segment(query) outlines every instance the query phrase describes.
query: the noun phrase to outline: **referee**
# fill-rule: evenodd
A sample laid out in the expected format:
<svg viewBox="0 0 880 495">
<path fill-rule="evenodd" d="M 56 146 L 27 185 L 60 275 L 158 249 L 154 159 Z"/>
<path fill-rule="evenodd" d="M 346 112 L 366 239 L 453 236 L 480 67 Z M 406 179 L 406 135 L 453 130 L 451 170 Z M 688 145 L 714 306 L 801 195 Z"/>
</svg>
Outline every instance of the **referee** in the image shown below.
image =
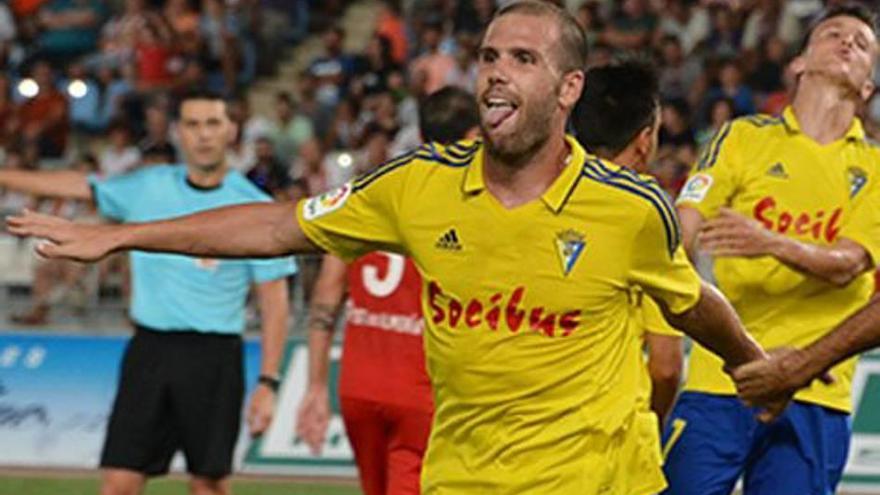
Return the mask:
<svg viewBox="0 0 880 495">
<path fill-rule="evenodd" d="M 244 387 L 241 333 L 245 325 L 245 304 L 250 287 L 254 284 L 262 317 L 261 375 L 247 412 L 250 434 L 261 434 L 271 421 L 289 311 L 286 278 L 296 272 L 292 258 L 257 260 L 222 260 L 140 252 L 130 253 L 133 288 L 130 315 L 137 328 L 121 363 L 121 375 L 102 454 L 102 495 L 129 495 L 141 493 L 147 477 L 165 474 L 175 452 L 182 449 L 191 478 L 191 494 L 227 494 L 235 444 L 239 432 Z M 193 92 L 180 99 L 178 128 L 185 164 L 149 166 L 108 180 L 74 171 L 40 172 L 0 171 L 0 186 L 41 196 L 63 197 L 95 201 L 101 216 L 120 222 L 142 222 L 171 218 L 222 206 L 270 200 L 238 172 L 228 169 L 224 155 L 237 130 L 227 116 L 225 101 L 208 92 Z"/>
</svg>

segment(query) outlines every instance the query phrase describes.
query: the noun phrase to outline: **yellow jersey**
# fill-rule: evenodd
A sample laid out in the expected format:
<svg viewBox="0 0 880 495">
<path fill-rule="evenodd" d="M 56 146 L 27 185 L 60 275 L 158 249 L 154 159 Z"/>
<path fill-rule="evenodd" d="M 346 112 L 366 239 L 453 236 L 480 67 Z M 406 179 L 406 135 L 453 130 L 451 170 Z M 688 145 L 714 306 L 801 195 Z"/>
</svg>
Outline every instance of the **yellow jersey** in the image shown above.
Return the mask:
<svg viewBox="0 0 880 495">
<path fill-rule="evenodd" d="M 630 442 L 645 442 L 644 426 L 635 413 L 643 366 L 640 343 L 641 321 L 633 316 L 631 294 L 637 286 L 678 313 L 688 310 L 698 301 L 700 281 L 683 252 L 675 209 L 655 182 L 586 154 L 572 137 L 565 138 L 572 155 L 560 174 L 540 198 L 508 210 L 485 187 L 483 167 L 484 147 L 480 141 L 463 141 L 445 147 L 430 143 L 334 191 L 300 202 L 297 214 L 302 230 L 315 244 L 349 261 L 375 249 L 394 251 L 412 257 L 422 275 L 426 362 L 434 393 L 435 415 L 422 473 L 423 494 L 633 494 L 657 492 L 665 485 L 657 458 L 645 458 L 641 477 L 645 491 L 630 491 L 630 474 L 616 461 Z"/>
<path fill-rule="evenodd" d="M 678 205 L 697 209 L 704 218 L 712 218 L 723 205 L 756 220 L 768 229 L 803 242 L 827 246 L 842 238 L 853 240 L 865 248 L 876 263 L 880 254 L 880 188 L 877 183 L 880 149 L 866 140 L 862 125 L 857 119 L 842 139 L 824 146 L 802 133 L 794 113 L 789 106 L 781 117 L 753 116 L 736 119 L 721 129 L 696 165 L 679 196 Z M 818 339 L 867 302 L 873 290 L 872 275 L 867 273 L 841 288 L 790 268 L 768 255 L 758 258 L 717 258 L 714 263 L 714 273 L 719 287 L 732 302 L 747 329 L 764 348 L 784 346 L 802 347 Z M 718 394 L 735 394 L 735 388 L 728 376 L 723 373 L 721 360 L 695 344 L 691 357 L 685 389 Z M 817 382 L 796 395 L 796 399 L 844 411 L 851 411 L 850 388 L 856 360 L 852 359 L 832 369 L 836 380 L 831 386 Z"/>
</svg>

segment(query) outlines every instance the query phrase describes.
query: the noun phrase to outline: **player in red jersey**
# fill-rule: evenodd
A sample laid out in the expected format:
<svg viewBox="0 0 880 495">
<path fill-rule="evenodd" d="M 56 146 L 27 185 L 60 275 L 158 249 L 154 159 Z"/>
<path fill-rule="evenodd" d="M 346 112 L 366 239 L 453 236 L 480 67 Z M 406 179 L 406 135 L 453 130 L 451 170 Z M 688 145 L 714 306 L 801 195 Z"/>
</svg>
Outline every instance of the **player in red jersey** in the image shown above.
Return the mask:
<svg viewBox="0 0 880 495">
<path fill-rule="evenodd" d="M 422 343 L 421 281 L 413 262 L 397 254 L 374 252 L 360 258 L 349 266 L 333 255 L 325 255 L 309 311 L 309 387 L 299 410 L 296 424 L 297 434 L 304 439 L 314 452 L 319 452 L 324 440 L 330 416 L 327 385 L 329 354 L 336 315 L 347 290 L 346 323 L 339 386 L 340 403 L 347 434 L 353 448 L 364 495 L 418 495 L 422 459 L 428 440 L 433 412 L 433 403 Z M 426 141 L 448 143 L 474 136 L 478 131 L 479 119 L 474 96 L 462 90 L 447 87 L 429 96 L 419 108 L 420 132 Z"/>
</svg>

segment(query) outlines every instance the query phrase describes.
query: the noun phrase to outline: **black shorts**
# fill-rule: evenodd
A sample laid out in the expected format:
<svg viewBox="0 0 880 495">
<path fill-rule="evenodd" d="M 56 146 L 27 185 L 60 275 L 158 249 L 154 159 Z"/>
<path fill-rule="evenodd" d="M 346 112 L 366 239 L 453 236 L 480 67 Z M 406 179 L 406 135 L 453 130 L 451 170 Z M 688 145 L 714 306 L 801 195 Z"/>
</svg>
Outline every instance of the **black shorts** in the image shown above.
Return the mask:
<svg viewBox="0 0 880 495">
<path fill-rule="evenodd" d="M 127 347 L 121 366 L 121 374 L 101 458 L 101 467 L 130 469 L 151 476 L 167 473 L 172 457 L 177 450 L 183 450 L 189 474 L 218 480 L 231 473 L 234 449 L 239 432 L 244 389 L 242 340 L 239 336 L 191 332 L 158 332 L 139 327 Z"/>
</svg>

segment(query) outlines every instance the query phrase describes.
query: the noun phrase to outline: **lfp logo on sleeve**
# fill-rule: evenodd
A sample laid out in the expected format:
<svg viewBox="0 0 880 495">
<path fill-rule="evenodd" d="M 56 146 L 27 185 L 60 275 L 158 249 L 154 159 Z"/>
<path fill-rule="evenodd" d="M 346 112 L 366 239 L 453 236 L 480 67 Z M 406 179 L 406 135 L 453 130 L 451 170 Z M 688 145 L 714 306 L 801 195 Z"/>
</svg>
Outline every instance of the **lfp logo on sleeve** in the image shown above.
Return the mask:
<svg viewBox="0 0 880 495">
<path fill-rule="evenodd" d="M 352 187 L 349 182 L 337 188 L 308 199 L 304 206 L 303 215 L 306 220 L 313 220 L 334 211 L 338 209 L 346 202 L 352 191 Z"/>
<path fill-rule="evenodd" d="M 709 174 L 699 173 L 690 178 L 683 187 L 681 193 L 679 194 L 677 202 L 683 202 L 687 201 L 699 203 L 704 200 L 712 185 L 713 179 Z"/>
</svg>

